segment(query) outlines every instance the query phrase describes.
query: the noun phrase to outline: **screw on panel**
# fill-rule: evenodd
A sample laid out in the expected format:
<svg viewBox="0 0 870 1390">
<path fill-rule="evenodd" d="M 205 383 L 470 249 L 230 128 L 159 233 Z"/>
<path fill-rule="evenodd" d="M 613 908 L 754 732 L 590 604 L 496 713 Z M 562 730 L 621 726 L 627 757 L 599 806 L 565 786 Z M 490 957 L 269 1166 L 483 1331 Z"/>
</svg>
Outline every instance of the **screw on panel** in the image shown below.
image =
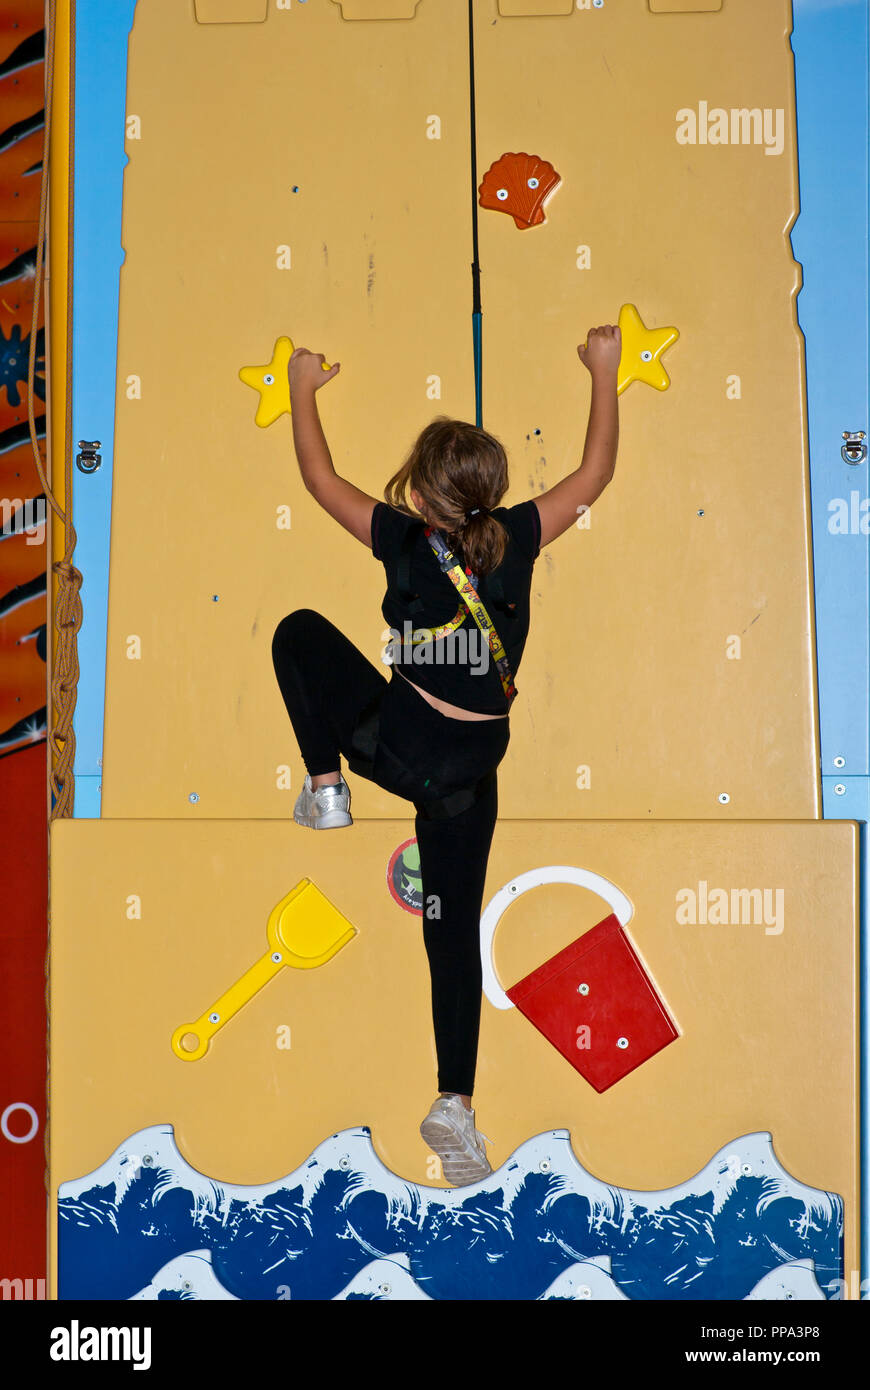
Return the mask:
<svg viewBox="0 0 870 1390">
<path fill-rule="evenodd" d="M 845 767 L 845 758 L 841 756 L 836 756 L 833 760 L 834 766 L 840 768 Z"/>
<path fill-rule="evenodd" d="M 836 795 L 841 796 L 846 793 L 846 787 L 843 783 L 839 783 L 834 786 L 834 791 Z"/>
<path fill-rule="evenodd" d="M 728 804 L 730 801 L 730 795 L 724 792 L 719 794 L 718 801 L 722 804 Z"/>
</svg>

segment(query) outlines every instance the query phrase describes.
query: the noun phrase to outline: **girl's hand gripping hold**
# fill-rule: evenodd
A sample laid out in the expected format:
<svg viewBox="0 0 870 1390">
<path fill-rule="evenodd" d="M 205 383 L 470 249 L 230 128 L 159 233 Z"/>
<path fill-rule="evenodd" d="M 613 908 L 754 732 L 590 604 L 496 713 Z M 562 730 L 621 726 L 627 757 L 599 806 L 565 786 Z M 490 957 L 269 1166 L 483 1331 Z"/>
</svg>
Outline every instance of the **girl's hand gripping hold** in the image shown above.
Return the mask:
<svg viewBox="0 0 870 1390">
<path fill-rule="evenodd" d="M 621 331 L 618 326 L 605 325 L 591 328 L 588 332 L 586 344 L 577 346 L 577 351 L 581 361 L 594 377 L 598 374 L 617 373 L 622 347 Z"/>
<path fill-rule="evenodd" d="M 297 348 L 290 357 L 288 368 L 288 378 L 291 395 L 300 390 L 310 389 L 315 391 L 335 376 L 340 371 L 340 362 L 327 368 L 323 354 L 313 352 L 304 348 Z"/>
</svg>

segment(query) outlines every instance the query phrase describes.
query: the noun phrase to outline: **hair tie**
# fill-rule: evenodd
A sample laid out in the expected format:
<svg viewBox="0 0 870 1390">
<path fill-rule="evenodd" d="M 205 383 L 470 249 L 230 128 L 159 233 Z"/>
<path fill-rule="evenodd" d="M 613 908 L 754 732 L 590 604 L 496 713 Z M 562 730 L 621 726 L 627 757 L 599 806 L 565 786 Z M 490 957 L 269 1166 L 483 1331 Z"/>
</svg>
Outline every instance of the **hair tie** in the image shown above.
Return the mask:
<svg viewBox="0 0 870 1390">
<path fill-rule="evenodd" d="M 489 509 L 483 506 L 478 506 L 466 512 L 465 517 L 466 524 L 470 520 L 472 516 L 480 514 L 486 516 L 490 515 Z"/>
</svg>

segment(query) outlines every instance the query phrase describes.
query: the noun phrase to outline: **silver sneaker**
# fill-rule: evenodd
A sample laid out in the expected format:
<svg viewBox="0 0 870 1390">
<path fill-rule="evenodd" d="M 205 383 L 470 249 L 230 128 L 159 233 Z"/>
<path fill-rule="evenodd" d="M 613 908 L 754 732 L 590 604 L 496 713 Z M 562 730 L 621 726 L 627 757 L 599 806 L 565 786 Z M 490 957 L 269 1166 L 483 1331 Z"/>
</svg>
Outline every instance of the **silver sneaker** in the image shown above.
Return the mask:
<svg viewBox="0 0 870 1390">
<path fill-rule="evenodd" d="M 467 1110 L 461 1100 L 456 1097 L 438 1097 L 420 1127 L 420 1132 L 426 1143 L 440 1159 L 445 1180 L 452 1185 L 460 1186 L 475 1183 L 492 1173 L 482 1142 L 491 1142 L 474 1127 L 474 1110 Z"/>
<path fill-rule="evenodd" d="M 352 819 L 349 813 L 350 801 L 350 789 L 342 777 L 337 784 L 324 786 L 312 791 L 310 775 L 306 774 L 303 788 L 297 799 L 294 810 L 294 821 L 303 826 L 316 829 L 336 828 L 352 825 Z"/>
</svg>

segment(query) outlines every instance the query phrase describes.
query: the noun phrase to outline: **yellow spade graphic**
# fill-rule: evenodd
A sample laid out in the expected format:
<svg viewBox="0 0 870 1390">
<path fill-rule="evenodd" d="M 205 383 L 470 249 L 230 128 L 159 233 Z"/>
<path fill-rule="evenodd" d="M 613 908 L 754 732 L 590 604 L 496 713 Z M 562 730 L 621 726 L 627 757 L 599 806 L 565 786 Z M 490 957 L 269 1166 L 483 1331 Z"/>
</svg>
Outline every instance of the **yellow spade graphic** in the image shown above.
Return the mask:
<svg viewBox="0 0 870 1390">
<path fill-rule="evenodd" d="M 184 1061 L 199 1060 L 207 1052 L 211 1038 L 276 974 L 286 966 L 298 969 L 313 969 L 327 962 L 357 934 L 357 930 L 329 901 L 311 880 L 303 877 L 272 910 L 267 923 L 268 951 L 196 1021 L 180 1025 L 172 1035 L 171 1046 L 177 1056 Z"/>
</svg>

